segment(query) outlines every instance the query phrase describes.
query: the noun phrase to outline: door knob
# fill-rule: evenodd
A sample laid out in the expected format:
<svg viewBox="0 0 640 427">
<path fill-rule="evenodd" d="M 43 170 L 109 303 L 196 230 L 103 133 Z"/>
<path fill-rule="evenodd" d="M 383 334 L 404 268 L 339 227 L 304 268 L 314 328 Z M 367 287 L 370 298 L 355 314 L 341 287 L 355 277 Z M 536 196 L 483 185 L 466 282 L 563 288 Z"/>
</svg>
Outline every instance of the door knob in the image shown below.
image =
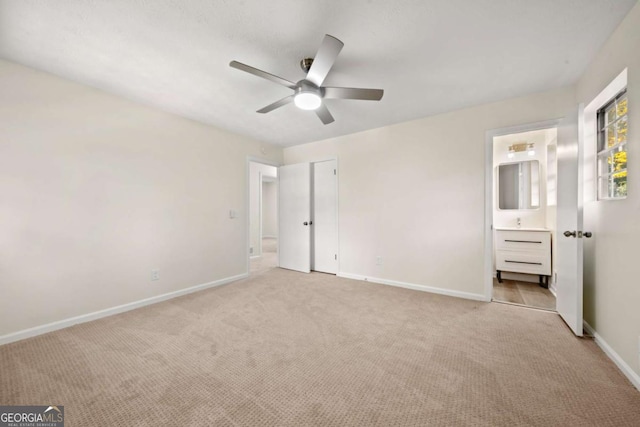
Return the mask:
<svg viewBox="0 0 640 427">
<path fill-rule="evenodd" d="M 305 226 L 308 226 L 309 225 L 307 221 L 303 222 L 304 227 Z"/>
<path fill-rule="evenodd" d="M 576 235 L 576 231 L 566 231 L 563 233 L 565 237 L 574 237 L 575 239 Z"/>
<path fill-rule="evenodd" d="M 590 238 L 592 237 L 592 233 L 590 232 L 584 232 L 583 236 L 586 238 Z"/>
</svg>

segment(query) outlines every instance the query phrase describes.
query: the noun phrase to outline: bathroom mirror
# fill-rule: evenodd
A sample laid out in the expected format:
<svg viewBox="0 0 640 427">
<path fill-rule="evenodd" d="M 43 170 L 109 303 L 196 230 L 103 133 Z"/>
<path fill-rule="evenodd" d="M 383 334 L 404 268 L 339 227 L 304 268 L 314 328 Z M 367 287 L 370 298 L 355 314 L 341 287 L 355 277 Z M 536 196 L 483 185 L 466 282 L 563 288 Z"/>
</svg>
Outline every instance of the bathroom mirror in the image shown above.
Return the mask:
<svg viewBox="0 0 640 427">
<path fill-rule="evenodd" d="M 538 160 L 524 161 L 499 165 L 497 170 L 498 176 L 498 205 L 500 210 L 517 210 L 536 209 L 540 207 L 540 179 L 539 164 Z"/>
</svg>

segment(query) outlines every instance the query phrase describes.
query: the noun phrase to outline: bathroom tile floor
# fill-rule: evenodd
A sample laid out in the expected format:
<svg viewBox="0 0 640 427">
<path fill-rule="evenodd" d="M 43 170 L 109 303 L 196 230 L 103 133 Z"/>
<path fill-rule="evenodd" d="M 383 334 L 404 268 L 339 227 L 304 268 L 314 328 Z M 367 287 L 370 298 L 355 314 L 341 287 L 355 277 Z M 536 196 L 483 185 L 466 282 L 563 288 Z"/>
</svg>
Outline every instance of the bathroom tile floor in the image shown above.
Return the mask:
<svg viewBox="0 0 640 427">
<path fill-rule="evenodd" d="M 556 301 L 555 297 L 549 290 L 542 287 L 535 283 L 533 283 L 504 279 L 499 284 L 494 278 L 493 299 L 495 301 L 523 305 L 542 309 L 556 311 Z"/>
</svg>

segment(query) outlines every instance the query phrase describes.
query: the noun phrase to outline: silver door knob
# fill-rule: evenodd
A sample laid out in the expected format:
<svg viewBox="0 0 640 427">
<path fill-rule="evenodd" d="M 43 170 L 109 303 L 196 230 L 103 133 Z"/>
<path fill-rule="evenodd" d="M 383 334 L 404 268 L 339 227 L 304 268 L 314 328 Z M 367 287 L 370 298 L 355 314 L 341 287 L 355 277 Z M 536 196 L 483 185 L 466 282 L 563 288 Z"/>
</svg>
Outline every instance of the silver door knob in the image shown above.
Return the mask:
<svg viewBox="0 0 640 427">
<path fill-rule="evenodd" d="M 576 235 L 576 231 L 566 231 L 563 233 L 565 237 L 574 237 L 575 239 Z"/>
</svg>

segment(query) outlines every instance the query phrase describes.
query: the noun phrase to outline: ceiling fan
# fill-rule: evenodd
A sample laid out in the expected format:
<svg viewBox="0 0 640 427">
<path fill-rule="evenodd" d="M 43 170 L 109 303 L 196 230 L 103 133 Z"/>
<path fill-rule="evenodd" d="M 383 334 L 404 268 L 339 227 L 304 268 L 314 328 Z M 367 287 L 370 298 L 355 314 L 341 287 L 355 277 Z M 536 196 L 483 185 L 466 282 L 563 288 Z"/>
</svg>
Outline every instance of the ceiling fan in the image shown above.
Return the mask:
<svg viewBox="0 0 640 427">
<path fill-rule="evenodd" d="M 305 110 L 314 110 L 324 124 L 332 123 L 334 119 L 322 99 L 346 99 L 380 101 L 385 91 L 378 89 L 331 87 L 322 86 L 337 57 L 344 45 L 341 41 L 331 35 L 325 35 L 321 45 L 316 54 L 315 58 L 303 58 L 300 65 L 306 74 L 305 78 L 295 83 L 285 79 L 236 61 L 232 61 L 228 64 L 232 67 L 271 81 L 292 89 L 294 93 L 271 104 L 257 111 L 259 113 L 267 113 L 292 102 L 299 108 Z"/>
</svg>

